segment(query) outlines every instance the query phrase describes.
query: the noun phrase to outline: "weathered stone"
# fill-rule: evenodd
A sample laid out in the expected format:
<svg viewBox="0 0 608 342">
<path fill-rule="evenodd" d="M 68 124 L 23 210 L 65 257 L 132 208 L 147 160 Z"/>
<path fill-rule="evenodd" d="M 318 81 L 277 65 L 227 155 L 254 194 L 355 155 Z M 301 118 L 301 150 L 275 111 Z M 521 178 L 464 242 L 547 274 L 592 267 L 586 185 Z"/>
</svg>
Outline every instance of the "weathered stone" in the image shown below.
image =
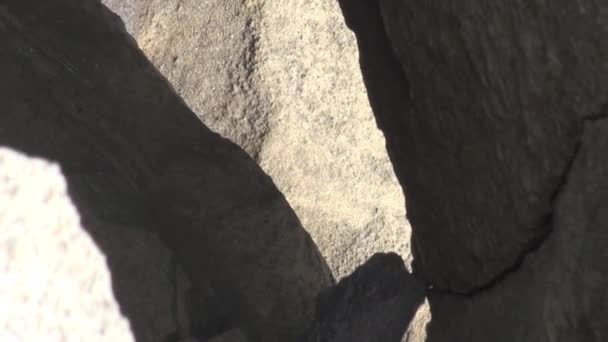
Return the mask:
<svg viewBox="0 0 608 342">
<path fill-rule="evenodd" d="M 404 199 L 387 156 L 383 136 L 377 129 L 361 79 L 354 36 L 346 27 L 336 0 L 287 1 L 193 0 L 102 0 L 105 4 L 121 16 L 145 53 L 206 125 L 244 148 L 274 180 L 318 246 L 337 279 L 347 275 L 376 252 L 396 251 L 410 262 L 409 226 L 405 218 Z"/>
<path fill-rule="evenodd" d="M 253 2 L 249 5 L 239 0 L 214 0 L 208 1 L 182 0 L 102 0 L 104 4 L 121 16 L 130 32 L 137 40 L 138 44 L 162 74 L 169 79 L 178 93 L 204 122 L 207 126 L 238 144 L 252 156 L 256 157 L 262 148 L 263 140 L 268 131 L 270 108 L 267 97 L 259 93 L 261 88 L 256 55 L 260 27 Z"/>
<path fill-rule="evenodd" d="M 12 150 L 0 147 L 0 308 L 0 341 L 64 341 L 125 342 L 134 341 L 127 320 L 120 314 L 120 310 L 112 294 L 111 277 L 103 254 L 80 224 L 79 217 L 67 193 L 65 182 L 57 165 L 38 159 L 29 158 Z"/>
<path fill-rule="evenodd" d="M 608 335 L 607 263 L 605 250 L 608 241 L 605 231 L 607 210 L 608 160 L 605 152 L 608 147 L 608 94 L 608 5 L 599 1 L 564 2 L 550 6 L 539 1 L 499 3 L 479 0 L 459 3 L 402 1 L 342 1 L 341 5 L 349 25 L 357 34 L 362 70 L 375 115 L 386 136 L 388 150 L 407 197 L 408 215 L 413 225 L 414 272 L 427 280 L 431 318 L 426 341 L 604 341 Z"/>
<path fill-rule="evenodd" d="M 424 300 L 426 301 L 419 307 L 411 321 L 401 341 L 402 342 L 427 342 L 427 328 L 432 318 L 429 305 L 428 300 Z"/>
<path fill-rule="evenodd" d="M 352 274 L 342 279 L 337 285 L 322 292 L 318 299 L 315 323 L 306 340 L 310 342 L 383 341 L 390 342 L 400 342 L 410 322 L 419 306 L 423 301 L 425 294 L 423 284 L 409 274 L 400 256 L 392 254 L 375 254 Z"/>
<path fill-rule="evenodd" d="M 315 298 L 320 290 L 333 284 L 329 269 L 287 202 L 270 179 L 243 150 L 205 127 L 174 92 L 168 83 L 148 61 L 125 31 L 120 19 L 95 0 L 61 0 L 49 2 L 8 0 L 0 4 L 0 71 L 2 78 L 0 85 L 0 144 L 59 163 L 67 180 L 70 194 L 81 215 L 98 219 L 113 226 L 127 226 L 157 233 L 162 241 L 172 250 L 192 284 L 195 298 L 207 297 L 201 290 L 210 286 L 223 305 L 208 310 L 225 310 L 229 319 L 221 329 L 239 326 L 252 341 L 288 341 L 307 328 L 312 318 Z"/>
<path fill-rule="evenodd" d="M 471 292 L 492 282 L 516 263 L 548 234 L 551 226 L 547 224 L 553 209 L 553 199 L 561 184 L 577 143 L 583 118 L 597 111 L 600 105 L 608 100 L 604 92 L 608 85 L 606 6 L 595 0 L 564 4 L 547 9 L 539 1 L 496 4 L 489 1 L 460 2 L 456 5 L 434 0 L 424 5 L 411 1 L 343 1 L 344 13 L 350 25 L 358 35 L 362 67 L 379 124 L 387 139 L 387 146 L 408 200 L 408 217 L 416 228 L 413 238 L 416 271 L 437 288 L 463 293 Z"/>
<path fill-rule="evenodd" d="M 120 305 L 121 310 L 131 323 L 131 330 L 137 341 L 161 341 L 168 336 L 176 334 L 185 335 L 193 332 L 190 322 L 192 313 L 186 309 L 189 299 L 189 280 L 179 269 L 175 256 L 157 236 L 145 230 L 123 225 L 111 224 L 90 216 L 82 218 L 82 224 L 106 258 L 112 277 L 112 286 L 116 300 Z M 209 313 L 205 316 L 197 316 L 195 321 L 208 325 L 214 324 L 215 317 Z M 213 310 L 213 314 L 220 314 L 218 310 Z"/>
<path fill-rule="evenodd" d="M 429 298 L 433 315 L 427 341 L 432 342 L 447 341 L 541 341 L 605 341 L 608 337 L 608 255 L 605 250 L 608 243 L 608 153 L 608 119 L 588 122 L 581 145 L 566 182 L 561 188 L 556 203 L 553 219 L 553 230 L 543 245 L 527 257 L 521 266 L 493 287 L 470 297 L 436 294 Z"/>
<path fill-rule="evenodd" d="M 233 329 L 221 335 L 220 335 L 210 339 L 206 342 L 246 342 L 248 341 L 240 329 Z"/>
</svg>

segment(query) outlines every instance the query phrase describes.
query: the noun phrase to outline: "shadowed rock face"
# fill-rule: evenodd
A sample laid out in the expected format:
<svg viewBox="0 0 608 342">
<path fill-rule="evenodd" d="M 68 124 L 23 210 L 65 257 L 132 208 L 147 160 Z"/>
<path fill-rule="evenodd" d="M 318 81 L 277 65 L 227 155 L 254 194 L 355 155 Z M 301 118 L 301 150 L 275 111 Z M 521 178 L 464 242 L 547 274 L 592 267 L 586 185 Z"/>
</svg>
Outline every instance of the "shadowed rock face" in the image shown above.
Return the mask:
<svg viewBox="0 0 608 342">
<path fill-rule="evenodd" d="M 384 131 L 394 167 L 408 197 L 408 213 L 414 225 L 415 272 L 427 282 L 432 321 L 426 341 L 605 341 L 608 337 L 608 286 L 606 217 L 608 201 L 608 108 L 608 7 L 594 0 L 548 5 L 538 1 L 498 4 L 482 0 L 459 3 L 400 1 L 340 1 L 348 24 L 357 33 L 362 71 L 379 127 Z M 125 248 L 124 239 L 139 230 L 160 237 L 159 250 L 168 245 L 190 284 L 187 333 L 203 338 L 234 338 L 256 341 L 293 341 L 307 332 L 319 341 L 398 339 L 422 298 L 422 290 L 395 255 L 376 256 L 352 275 L 320 296 L 316 318 L 313 312 L 316 295 L 334 283 L 328 267 L 286 201 L 270 179 L 242 149 L 205 128 L 137 48 L 117 17 L 95 0 L 61 0 L 46 2 L 8 0 L 0 4 L 0 109 L 0 144 L 59 163 L 67 179 L 69 191 L 88 231 L 108 256 L 115 276 L 130 278 L 116 263 Z M 137 301 L 120 301 L 127 316 L 137 311 Z M 188 336 L 180 331 L 158 337 L 176 341 Z M 166 255 L 154 260 L 166 263 Z M 133 329 L 146 329 L 139 322 Z"/>
<path fill-rule="evenodd" d="M 494 286 L 471 297 L 460 297 L 441 293 L 431 294 L 429 299 L 433 316 L 429 329 L 428 341 L 495 341 L 604 341 L 608 336 L 606 316 L 608 312 L 608 258 L 605 252 L 608 239 L 606 231 L 608 207 L 608 159 L 605 152 L 608 147 L 608 119 L 586 123 L 581 144 L 568 177 L 556 201 L 552 232 L 540 248 L 529 255 L 519 268 Z"/>
<path fill-rule="evenodd" d="M 424 299 L 424 287 L 422 283 L 408 272 L 400 256 L 393 253 L 388 254 L 375 254 L 364 264 L 358 267 L 356 271 L 340 281 L 337 285 L 322 292 L 317 301 L 316 318 L 306 341 L 310 342 L 373 341 L 400 342 L 414 314 Z"/>
<path fill-rule="evenodd" d="M 334 283 L 330 272 L 315 246 L 284 198 L 269 178 L 243 150 L 204 127 L 139 50 L 125 31 L 120 19 L 102 6 L 98 0 L 61 0 L 48 2 L 8 0 L 0 4 L 0 71 L 2 78 L 0 85 L 0 144 L 57 162 L 67 179 L 70 194 L 85 222 L 104 222 L 114 227 L 124 226 L 156 233 L 171 250 L 192 284 L 194 300 L 205 304 L 209 287 L 221 304 L 201 311 L 213 314 L 223 312 L 219 329 L 241 328 L 252 341 L 287 341 L 302 333 L 312 319 L 315 297 L 320 290 Z M 117 227 L 114 244 L 108 235 L 91 233 L 108 256 L 121 247 L 121 231 Z M 213 318 L 193 314 L 202 310 L 192 308 L 193 327 L 203 337 L 220 332 L 204 326 Z"/>
<path fill-rule="evenodd" d="M 553 4 L 538 1 L 498 3 L 483 0 L 452 3 L 437 1 L 344 1 L 340 1 L 347 22 L 358 38 L 361 67 L 376 118 L 387 139 L 387 148 L 407 198 L 408 216 L 413 226 L 413 248 L 415 273 L 427 281 L 432 318 L 427 341 L 603 341 L 608 335 L 606 286 L 608 278 L 606 254 L 597 252 L 607 247 L 605 185 L 608 180 L 608 160 L 604 159 L 608 92 L 608 4 L 593 0 Z"/>
</svg>

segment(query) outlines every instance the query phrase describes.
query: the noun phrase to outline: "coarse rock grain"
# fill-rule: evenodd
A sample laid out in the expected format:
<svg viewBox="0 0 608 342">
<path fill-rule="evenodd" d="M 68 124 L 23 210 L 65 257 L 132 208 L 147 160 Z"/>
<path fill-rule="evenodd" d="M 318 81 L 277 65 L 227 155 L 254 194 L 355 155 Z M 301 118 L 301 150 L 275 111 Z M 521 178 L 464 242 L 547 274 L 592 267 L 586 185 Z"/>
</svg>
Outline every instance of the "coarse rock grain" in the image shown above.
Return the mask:
<svg viewBox="0 0 608 342">
<path fill-rule="evenodd" d="M 81 226 L 78 214 L 67 193 L 65 181 L 57 165 L 41 159 L 35 159 L 6 148 L 0 148 L 0 305 L 0 341 L 11 342 L 24 341 L 75 342 L 79 341 L 106 342 L 134 342 L 128 322 L 121 314 L 112 292 L 111 277 L 105 258 L 86 231 Z"/>
</svg>

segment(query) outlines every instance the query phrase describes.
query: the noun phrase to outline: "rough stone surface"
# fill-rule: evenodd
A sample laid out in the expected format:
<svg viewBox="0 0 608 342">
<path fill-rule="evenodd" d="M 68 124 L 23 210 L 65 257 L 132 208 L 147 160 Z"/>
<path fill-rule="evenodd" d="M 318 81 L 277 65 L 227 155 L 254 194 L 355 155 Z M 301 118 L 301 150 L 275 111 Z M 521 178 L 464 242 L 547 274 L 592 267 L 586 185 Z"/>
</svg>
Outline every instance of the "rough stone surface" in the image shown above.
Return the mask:
<svg viewBox="0 0 608 342">
<path fill-rule="evenodd" d="M 319 297 L 317 304 L 315 323 L 306 340 L 310 342 L 384 341 L 389 342 L 400 342 L 410 322 L 424 298 L 425 293 L 423 284 L 409 274 L 400 256 L 392 254 L 375 254 L 352 274 L 344 278 L 335 286 L 324 291 Z"/>
<path fill-rule="evenodd" d="M 264 137 L 268 130 L 270 108 L 266 97 L 258 93 L 260 89 L 256 55 L 259 33 L 259 24 L 255 9 L 255 2 L 235 0 L 214 0 L 208 1 L 182 0 L 103 0 L 104 4 L 121 16 L 131 34 L 136 37 L 139 45 L 162 74 L 169 79 L 176 90 L 193 110 L 210 128 L 237 143 L 254 157 L 259 154 Z"/>
<path fill-rule="evenodd" d="M 188 336 L 194 332 L 190 323 L 193 313 L 186 309 L 189 298 L 190 285 L 186 275 L 180 272 L 175 256 L 157 236 L 142 229 L 104 222 L 90 215 L 82 218 L 82 223 L 97 245 L 105 255 L 112 277 L 114 296 L 120 305 L 121 310 L 131 323 L 131 330 L 137 341 L 161 341 L 170 336 Z M 212 325 L 215 317 L 198 317 L 200 324 Z"/>
<path fill-rule="evenodd" d="M 318 246 L 337 279 L 347 275 L 376 252 L 398 252 L 410 264 L 409 226 L 405 218 L 404 199 L 387 156 L 383 136 L 377 129 L 365 92 L 357 59 L 357 49 L 354 37 L 345 25 L 337 2 L 333 0 L 294 1 L 186 0 L 102 0 L 106 5 L 120 15 L 144 52 L 207 126 L 242 146 L 275 181 Z"/>
<path fill-rule="evenodd" d="M 112 293 L 111 276 L 103 254 L 80 224 L 79 217 L 67 193 L 66 185 L 58 166 L 41 159 L 34 159 L 5 148 L 0 148 L 0 305 L 0 340 L 8 342 L 27 341 L 88 341 L 127 342 L 134 341 L 128 322 L 122 315 Z"/>
<path fill-rule="evenodd" d="M 240 329 L 233 329 L 221 335 L 220 335 L 210 339 L 206 342 L 247 342 L 248 340 L 245 336 Z"/>
<path fill-rule="evenodd" d="M 549 6 L 542 1 L 498 3 L 483 0 L 452 3 L 437 1 L 340 1 L 347 23 L 357 34 L 362 70 L 375 115 L 386 136 L 389 153 L 407 197 L 408 216 L 413 226 L 414 273 L 426 279 L 431 318 L 426 342 L 457 341 L 602 341 L 607 338 L 608 326 L 604 317 L 608 314 L 606 252 L 606 246 L 608 163 L 606 151 L 608 144 L 608 5 L 599 1 L 560 2 Z"/>
<path fill-rule="evenodd" d="M 436 0 L 422 4 L 411 1 L 344 1 L 345 15 L 358 36 L 363 70 L 378 121 L 387 138 L 387 146 L 408 200 L 408 217 L 416 228 L 412 238 L 416 271 L 437 288 L 464 294 L 486 286 L 520 261 L 522 257 L 549 233 L 554 196 L 561 184 L 577 143 L 583 118 L 596 112 L 607 99 L 605 92 L 608 85 L 606 5 L 600 1 L 567 2 L 544 11 L 542 1 L 495 4 L 489 1 L 458 2 L 457 6 Z"/>
<path fill-rule="evenodd" d="M 242 149 L 205 127 L 145 57 L 125 31 L 120 19 L 95 0 L 61 0 L 41 3 L 37 1 L 9 0 L 0 4 L 0 73 L 2 77 L 0 84 L 0 144 L 56 162 L 60 165 L 68 183 L 69 193 L 82 216 L 95 218 L 114 227 L 130 227 L 157 233 L 161 241 L 171 249 L 192 285 L 192 301 L 205 303 L 210 291 L 221 303 L 206 310 L 225 311 L 225 320 L 212 331 L 206 330 L 199 333 L 213 335 L 237 326 L 253 341 L 288 341 L 308 327 L 314 312 L 314 299 L 319 291 L 333 284 L 331 273 L 316 247 L 285 199 L 270 179 Z M 207 320 L 203 315 L 191 315 L 193 319 Z M 198 307 L 190 310 L 204 312 L 205 308 Z M 198 320 L 193 326 L 205 325 Z"/>
<path fill-rule="evenodd" d="M 49 277 L 39 284 L 34 300 L 40 295 L 47 296 L 58 303 L 70 293 L 57 293 L 57 287 L 47 292 L 40 292 L 48 283 L 61 284 L 80 281 L 78 277 L 92 275 L 87 281 L 108 281 L 112 305 L 103 305 L 111 310 L 118 303 L 120 311 L 130 320 L 129 336 L 133 335 L 137 341 L 160 341 L 169 336 L 189 336 L 202 327 L 191 327 L 187 303 L 193 298 L 189 297 L 190 285 L 186 276 L 180 271 L 172 252 L 159 239 L 149 232 L 131 227 L 110 224 L 89 216 L 80 218 L 75 213 L 65 188 L 65 183 L 56 166 L 34 159 L 29 159 L 7 149 L 2 149 L 0 167 L 3 194 L 0 203 L 6 203 L 2 216 L 3 237 L 12 239 L 0 245 L 0 251 L 10 252 L 13 245 L 19 246 L 20 255 L 28 249 L 39 250 L 38 254 L 23 260 L 32 260 L 30 271 L 62 269 L 74 270 L 69 275 L 62 271 Z M 97 294 L 84 293 L 73 301 L 66 303 L 69 316 L 56 318 L 54 324 L 63 324 L 62 318 L 77 325 L 95 308 L 86 308 L 80 311 L 71 307 L 79 304 L 79 298 Z M 105 333 L 82 339 L 78 329 L 72 335 L 64 328 L 61 332 L 70 340 L 78 341 L 99 338 L 109 341 L 116 340 Z M 20 286 L 14 282 L 3 283 L 1 304 L 11 305 L 15 303 L 6 300 Z M 60 226 L 43 230 L 37 235 L 39 223 L 45 220 L 77 224 L 76 228 Z M 204 311 L 205 319 L 198 319 L 208 328 L 217 324 L 217 310 Z M 37 216 L 35 222 L 31 219 L 21 222 L 22 226 L 10 225 L 9 219 Z M 21 259 L 2 258 L 11 264 L 10 272 L 20 269 L 11 265 L 21 265 Z M 53 243 L 59 246 L 75 245 L 76 250 L 63 253 L 61 248 L 54 249 Z M 50 314 L 46 309 L 40 311 L 42 316 L 30 318 L 26 324 L 37 324 L 36 320 Z M 40 202 L 36 196 L 43 198 L 47 192 L 53 195 L 52 201 Z M 5 191 L 16 189 L 19 196 L 7 197 Z M 19 276 L 34 275 L 25 271 L 21 274 L 11 275 L 13 280 Z M 32 334 L 46 335 L 43 330 L 33 330 Z M 92 237 L 94 250 L 89 252 L 89 241 Z M 217 303 L 204 303 L 207 309 Z M 103 264 L 99 264 L 97 253 L 101 255 Z M 41 326 L 48 327 L 48 321 L 43 321 Z M 13 341 L 8 335 L 2 340 Z M 104 287 L 95 284 L 94 290 Z M 92 329 L 89 324 L 85 324 L 86 329 Z M 27 206 L 28 199 L 32 200 L 32 204 Z M 48 217 L 53 212 L 57 217 Z M 82 232 L 73 232 L 77 227 Z M 23 340 L 36 340 L 32 339 L 19 337 Z M 48 246 L 42 243 L 48 239 Z M 24 313 L 16 309 L 17 314 Z"/>
<path fill-rule="evenodd" d="M 428 300 L 425 299 L 424 303 L 420 305 L 408 327 L 401 341 L 402 342 L 427 342 L 427 328 L 431 321 L 432 317 Z"/>
<path fill-rule="evenodd" d="M 606 230 L 608 217 L 608 119 L 587 122 L 580 148 L 567 179 L 558 196 L 555 207 L 553 231 L 541 248 L 529 255 L 519 269 L 495 286 L 470 298 L 439 294 L 432 295 L 430 299 L 433 318 L 430 324 L 427 342 L 447 341 L 542 341 L 605 341 L 608 337 L 608 325 L 606 319 L 608 312 L 608 256 L 605 249 L 608 244 L 608 234 Z"/>
</svg>

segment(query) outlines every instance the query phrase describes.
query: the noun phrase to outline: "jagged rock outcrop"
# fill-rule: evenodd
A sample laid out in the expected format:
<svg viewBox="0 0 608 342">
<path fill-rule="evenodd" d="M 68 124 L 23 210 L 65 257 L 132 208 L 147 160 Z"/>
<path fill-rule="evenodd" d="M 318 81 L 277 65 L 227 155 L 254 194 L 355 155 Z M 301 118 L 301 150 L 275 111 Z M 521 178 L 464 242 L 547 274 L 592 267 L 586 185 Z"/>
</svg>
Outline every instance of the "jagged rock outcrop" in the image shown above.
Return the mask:
<svg viewBox="0 0 608 342">
<path fill-rule="evenodd" d="M 40 159 L 33 159 L 6 148 L 0 148 L 0 267 L 1 271 L 0 292 L 0 341 L 64 341 L 129 342 L 134 340 L 129 328 L 129 322 L 123 317 L 113 296 L 110 275 L 104 256 L 80 224 L 78 215 L 67 193 L 65 182 L 57 166 Z"/>
<path fill-rule="evenodd" d="M 238 144 L 250 154 L 273 179 L 313 238 L 337 278 L 347 275 L 376 252 L 396 251 L 410 262 L 409 225 L 405 219 L 404 199 L 386 153 L 383 136 L 377 129 L 361 78 L 354 37 L 344 24 L 337 1 L 331 0 L 291 1 L 185 0 L 102 0 L 104 4 L 120 15 L 144 52 L 207 126 Z"/>
<path fill-rule="evenodd" d="M 9 0 L 0 3 L 0 109 L 0 144 L 59 164 L 67 180 L 69 193 L 93 239 L 103 239 L 86 222 L 100 222 L 115 228 L 112 235 L 133 234 L 119 227 L 128 227 L 155 234 L 169 248 L 191 284 L 190 303 L 205 303 L 214 298 L 221 304 L 189 308 L 196 337 L 206 338 L 239 327 L 251 341 L 288 341 L 301 334 L 309 325 L 313 314 L 315 297 L 322 289 L 333 284 L 331 273 L 313 242 L 288 204 L 271 180 L 242 149 L 206 128 L 146 58 L 126 31 L 120 19 L 95 0 L 60 0 L 49 2 Z M 216 326 L 205 327 L 210 317 L 200 313 L 218 315 Z"/>
<path fill-rule="evenodd" d="M 322 292 L 318 299 L 315 320 L 314 324 L 305 340 L 309 342 L 326 342 L 373 341 L 400 342 L 406 331 L 410 322 L 418 308 L 422 304 L 425 294 L 425 290 L 423 284 L 409 273 L 399 255 L 393 253 L 385 254 L 374 254 L 365 264 L 360 266 L 350 275 L 342 279 L 337 285 Z"/>
<path fill-rule="evenodd" d="M 387 139 L 387 148 L 407 198 L 408 216 L 413 226 L 412 244 L 415 273 L 427 282 L 432 319 L 426 341 L 601 341 L 607 338 L 608 326 L 604 318 L 608 312 L 606 256 L 598 251 L 607 248 L 604 186 L 607 181 L 608 160 L 604 157 L 608 92 L 608 4 L 594 0 L 548 4 L 540 1 L 498 3 L 484 0 L 453 3 L 437 1 L 340 1 L 348 25 L 357 35 L 362 71 L 376 118 Z"/>
</svg>

